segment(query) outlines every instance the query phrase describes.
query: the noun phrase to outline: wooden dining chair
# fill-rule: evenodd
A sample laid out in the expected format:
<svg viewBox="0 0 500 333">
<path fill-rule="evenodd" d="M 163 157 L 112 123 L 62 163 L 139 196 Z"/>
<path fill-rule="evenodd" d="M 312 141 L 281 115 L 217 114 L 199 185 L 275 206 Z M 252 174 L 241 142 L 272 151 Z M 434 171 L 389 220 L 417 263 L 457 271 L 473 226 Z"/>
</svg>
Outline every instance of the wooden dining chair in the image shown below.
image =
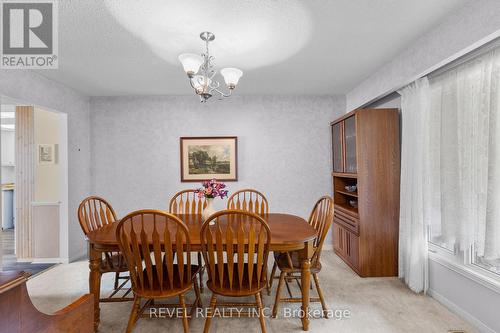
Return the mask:
<svg viewBox="0 0 500 333">
<path fill-rule="evenodd" d="M 190 317 L 197 306 L 201 307 L 201 299 L 196 277 L 200 269 L 198 265 L 191 264 L 191 242 L 187 226 L 176 215 L 157 210 L 141 210 L 130 213 L 119 222 L 116 232 L 119 247 L 123 254 L 129 268 L 134 296 L 134 301 L 126 332 L 131 332 L 137 321 L 146 309 L 157 308 L 164 308 L 166 304 L 155 304 L 154 300 L 169 298 L 177 296 L 180 304 L 174 304 L 182 309 L 183 328 L 185 333 L 189 331 L 187 307 L 184 295 L 194 287 L 196 298 L 191 307 Z M 146 300 L 142 307 L 141 300 Z"/>
<path fill-rule="evenodd" d="M 169 212 L 173 214 L 202 214 L 203 209 L 205 208 L 207 204 L 205 198 L 201 198 L 196 194 L 194 189 L 187 189 L 177 192 L 171 199 L 169 203 Z"/>
<path fill-rule="evenodd" d="M 187 189 L 177 192 L 171 199 L 169 203 L 169 212 L 173 214 L 194 214 L 201 215 L 203 210 L 207 205 L 205 197 L 201 198 L 196 194 L 194 189 Z M 204 289 L 203 279 L 204 269 L 201 252 L 197 252 L 197 258 L 198 262 L 197 263 L 201 268 L 199 275 L 199 284 L 201 292 L 203 293 Z"/>
<path fill-rule="evenodd" d="M 256 307 L 258 312 L 262 332 L 266 333 L 261 291 L 267 284 L 266 270 L 271 239 L 270 230 L 265 220 L 260 216 L 256 214 L 239 210 L 225 210 L 213 214 L 203 225 L 201 231 L 201 238 L 202 252 L 206 265 L 208 276 L 207 287 L 212 291 L 212 295 L 203 332 L 208 333 L 214 311 L 216 306 L 229 306 Z M 242 297 L 255 296 L 255 302 L 249 303 L 226 303 L 217 301 L 217 296 L 236 297 Z M 238 316 L 250 316 L 252 312 L 240 312 Z"/>
<path fill-rule="evenodd" d="M 265 215 L 269 213 L 269 206 L 268 201 L 264 195 L 260 192 L 256 190 L 252 189 L 243 189 L 234 193 L 229 197 L 227 205 L 228 209 L 242 210 L 254 213 L 261 215 Z"/>
<path fill-rule="evenodd" d="M 313 243 L 313 255 L 311 259 L 311 271 L 319 298 L 311 298 L 310 302 L 321 302 L 324 315 L 327 315 L 327 308 L 323 293 L 320 286 L 318 278 L 318 274 L 321 270 L 321 264 L 320 259 L 323 245 L 329 230 L 333 221 L 334 211 L 334 206 L 333 199 L 328 196 L 324 196 L 317 201 L 309 217 L 309 224 L 314 227 L 317 232 L 317 236 Z M 299 259 L 299 252 L 293 252 L 275 253 L 275 262 L 271 274 L 273 280 L 277 267 L 280 270 L 279 283 L 277 288 L 275 302 L 272 315 L 276 319 L 280 301 L 289 302 L 302 302 L 302 298 L 294 298 L 288 284 L 292 279 L 298 282 L 301 277 L 301 263 Z M 281 291 L 284 284 L 286 284 L 290 297 L 288 298 L 281 298 Z M 272 285 L 272 281 L 269 283 Z"/>
<path fill-rule="evenodd" d="M 117 221 L 117 217 L 113 208 L 105 199 L 95 196 L 91 196 L 84 199 L 80 204 L 78 210 L 78 217 L 80 225 L 85 235 L 94 230 L 99 229 L 107 225 Z M 106 298 L 101 298 L 99 302 L 129 301 L 133 299 L 125 297 L 131 292 L 129 288 L 120 298 L 114 297 L 120 290 L 124 289 L 125 284 L 129 281 L 129 276 L 123 276 L 119 275 L 128 271 L 126 263 L 120 252 L 109 251 L 103 253 L 100 268 L 101 274 L 115 272 L 114 288 L 113 292 Z M 120 284 L 120 280 L 124 281 Z"/>
<path fill-rule="evenodd" d="M 269 206 L 267 198 L 260 192 L 254 189 L 243 189 L 234 193 L 229 197 L 227 205 L 227 209 L 233 209 L 246 211 L 258 214 L 265 217 L 269 212 Z M 269 296 L 271 287 L 269 283 L 271 279 L 268 279 L 268 285 L 266 288 Z"/>
</svg>

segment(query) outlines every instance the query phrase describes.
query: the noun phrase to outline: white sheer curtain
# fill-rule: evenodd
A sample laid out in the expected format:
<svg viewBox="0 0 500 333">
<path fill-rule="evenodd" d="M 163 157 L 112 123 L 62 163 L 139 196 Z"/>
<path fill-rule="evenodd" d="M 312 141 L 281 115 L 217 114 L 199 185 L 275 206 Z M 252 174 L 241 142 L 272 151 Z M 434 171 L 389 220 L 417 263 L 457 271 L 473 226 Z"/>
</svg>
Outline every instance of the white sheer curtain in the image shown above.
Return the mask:
<svg viewBox="0 0 500 333">
<path fill-rule="evenodd" d="M 500 129 L 500 50 L 496 49 L 430 80 L 431 91 L 431 114 L 440 115 L 440 120 L 430 125 L 433 131 L 440 131 L 440 140 L 435 142 L 441 146 L 435 153 L 433 158 L 440 161 L 440 166 L 433 172 L 441 190 L 441 197 L 436 199 L 441 207 L 440 212 L 431 220 L 433 232 L 446 244 L 454 244 L 458 250 L 468 250 L 474 244 L 477 256 L 492 260 L 500 259 L 500 137 L 499 133 Z"/>
<path fill-rule="evenodd" d="M 500 50 L 497 49 L 431 79 L 423 78 L 398 91 L 402 97 L 402 136 L 400 226 L 400 275 L 414 292 L 427 291 L 427 226 L 431 228 L 432 239 L 455 251 L 465 251 L 474 246 L 476 259 L 500 262 Z"/>
<path fill-rule="evenodd" d="M 427 227 L 429 219 L 429 182 L 428 178 L 429 170 L 429 150 L 430 134 L 428 125 L 430 117 L 430 101 L 429 84 L 426 77 L 411 84 L 400 91 L 401 97 L 402 125 L 401 170 L 400 215 L 399 262 L 399 275 L 412 290 L 417 293 L 426 290 L 427 262 L 428 251 L 427 244 Z"/>
</svg>

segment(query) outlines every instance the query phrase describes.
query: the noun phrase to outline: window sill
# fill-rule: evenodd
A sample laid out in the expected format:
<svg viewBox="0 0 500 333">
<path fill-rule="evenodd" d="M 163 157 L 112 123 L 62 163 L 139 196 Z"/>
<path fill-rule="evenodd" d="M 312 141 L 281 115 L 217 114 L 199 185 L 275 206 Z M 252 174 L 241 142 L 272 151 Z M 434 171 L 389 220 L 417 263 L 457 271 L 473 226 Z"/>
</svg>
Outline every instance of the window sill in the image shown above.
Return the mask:
<svg viewBox="0 0 500 333">
<path fill-rule="evenodd" d="M 491 277 L 485 272 L 481 272 L 481 268 L 476 268 L 470 265 L 460 264 L 455 261 L 451 260 L 445 256 L 437 253 L 429 252 L 429 259 L 475 282 L 500 294 L 500 277 Z"/>
</svg>

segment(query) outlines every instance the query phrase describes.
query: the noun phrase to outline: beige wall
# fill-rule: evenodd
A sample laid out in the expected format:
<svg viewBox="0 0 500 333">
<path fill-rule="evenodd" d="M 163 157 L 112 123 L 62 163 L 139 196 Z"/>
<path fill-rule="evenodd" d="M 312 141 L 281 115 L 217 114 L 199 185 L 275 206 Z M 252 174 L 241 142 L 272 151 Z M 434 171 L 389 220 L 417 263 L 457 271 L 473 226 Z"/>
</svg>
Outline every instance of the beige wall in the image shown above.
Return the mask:
<svg viewBox="0 0 500 333">
<path fill-rule="evenodd" d="M 37 260 L 51 258 L 60 258 L 59 249 L 59 205 L 42 205 L 33 205 L 33 240 L 34 258 Z"/>
<path fill-rule="evenodd" d="M 36 154 L 35 161 L 35 202 L 56 202 L 60 201 L 60 169 L 59 162 L 57 158 L 58 152 L 58 146 L 60 142 L 59 135 L 59 115 L 56 113 L 43 110 L 39 108 L 35 108 L 34 124 L 35 130 L 35 150 Z M 56 148 L 56 164 L 40 165 L 38 162 L 38 144 L 54 144 Z"/>
</svg>

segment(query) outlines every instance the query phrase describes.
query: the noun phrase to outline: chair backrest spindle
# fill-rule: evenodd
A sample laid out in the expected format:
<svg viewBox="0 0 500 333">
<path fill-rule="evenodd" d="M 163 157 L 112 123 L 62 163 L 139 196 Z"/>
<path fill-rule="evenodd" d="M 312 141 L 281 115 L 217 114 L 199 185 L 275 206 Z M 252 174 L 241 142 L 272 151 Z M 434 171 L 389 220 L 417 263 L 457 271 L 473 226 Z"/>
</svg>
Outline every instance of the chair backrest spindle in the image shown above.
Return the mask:
<svg viewBox="0 0 500 333">
<path fill-rule="evenodd" d="M 313 248 L 314 246 L 314 251 L 313 256 L 311 261 L 313 265 L 319 261 L 321 254 L 323 245 L 329 230 L 333 221 L 334 213 L 334 203 L 332 198 L 328 196 L 322 196 L 316 203 L 310 215 L 309 220 L 309 224 L 316 229 L 318 235 L 314 241 Z"/>
<path fill-rule="evenodd" d="M 191 189 L 186 189 L 188 190 L 183 190 L 175 194 L 171 199 L 169 205 L 169 212 L 173 214 L 201 214 L 203 210 L 207 204 L 205 198 L 201 198 Z"/>
<path fill-rule="evenodd" d="M 260 192 L 256 190 L 252 189 L 244 189 L 236 192 L 231 195 L 228 200 L 227 208 L 230 209 L 241 210 L 251 212 L 263 216 L 269 214 L 269 205 L 267 200 L 265 196 Z"/>
<path fill-rule="evenodd" d="M 116 214 L 113 208 L 107 201 L 102 198 L 95 196 L 91 196 L 84 199 L 81 203 L 78 209 L 78 217 L 80 225 L 85 235 L 94 230 L 102 228 L 104 226 L 114 222 L 117 220 Z"/>
</svg>

